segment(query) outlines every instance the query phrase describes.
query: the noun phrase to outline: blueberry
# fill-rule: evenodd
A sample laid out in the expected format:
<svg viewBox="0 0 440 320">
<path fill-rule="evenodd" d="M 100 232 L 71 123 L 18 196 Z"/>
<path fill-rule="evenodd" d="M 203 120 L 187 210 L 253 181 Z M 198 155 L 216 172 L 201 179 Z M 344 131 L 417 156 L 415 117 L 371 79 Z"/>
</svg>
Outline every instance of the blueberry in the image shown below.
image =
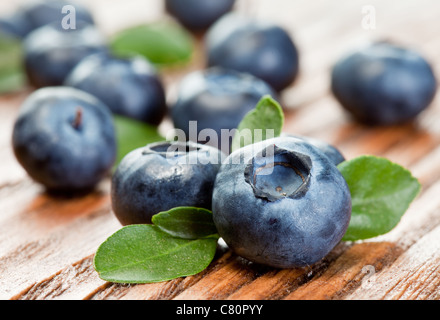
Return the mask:
<svg viewBox="0 0 440 320">
<path fill-rule="evenodd" d="M 252 74 L 262 79 L 272 86 L 278 93 L 293 83 L 297 76 L 299 69 L 299 55 L 296 47 L 292 39 L 286 30 L 276 25 L 241 16 L 236 14 L 228 14 L 222 18 L 211 27 L 206 36 L 206 50 L 208 66 L 218 66 Z"/>
<path fill-rule="evenodd" d="M 77 25 L 77 29 L 71 29 L 65 30 L 55 24 L 50 24 L 42 27 L 30 33 L 25 39 L 23 43 L 24 60 L 25 68 L 30 84 L 38 88 L 52 86 L 61 86 L 68 75 L 81 60 L 91 54 L 108 51 L 105 39 L 95 26 L 88 24 L 82 23 Z"/>
<path fill-rule="evenodd" d="M 26 35 L 32 31 L 32 25 L 28 22 L 23 14 L 19 12 L 16 12 L 11 15 L 0 18 L 0 33 L 4 35 L 20 39 L 24 38 Z"/>
<path fill-rule="evenodd" d="M 333 94 L 343 107 L 359 122 L 369 125 L 392 125 L 411 121 L 430 105 L 436 93 L 437 83 L 433 70 L 428 62 L 418 53 L 413 50 L 384 42 L 378 42 L 349 54 L 337 62 L 333 69 L 331 79 L 331 86 Z"/>
<path fill-rule="evenodd" d="M 165 115 L 167 108 L 164 88 L 160 78 L 154 67 L 144 57 L 124 58 L 118 58 L 105 53 L 90 56 L 83 59 L 74 69 L 67 79 L 65 85 L 74 87 L 82 90 L 94 95 L 107 105 L 114 113 L 132 118 L 149 123 L 153 125 L 157 125 L 161 122 Z"/>
<path fill-rule="evenodd" d="M 13 148 L 17 159 L 22 166 L 35 181 L 43 185 L 50 191 L 79 191 L 91 189 L 107 174 L 114 164 L 116 153 L 115 131 L 111 114 L 108 108 L 94 97 L 84 92 L 72 88 L 60 87 L 50 87 L 37 90 L 28 97 L 22 106 L 13 130 Z"/>
<path fill-rule="evenodd" d="M 282 134 L 282 137 L 290 137 L 299 139 L 303 140 L 308 143 L 319 149 L 322 152 L 330 159 L 333 164 L 337 166 L 346 160 L 344 156 L 339 149 L 332 145 L 326 142 L 319 139 L 314 138 L 305 136 L 286 134 Z"/>
<path fill-rule="evenodd" d="M 25 3 L 16 11 L 25 18 L 24 19 L 30 27 L 29 32 L 39 28 L 48 24 L 56 23 L 57 25 L 61 26 L 63 21 L 69 12 L 63 13 L 62 9 L 66 6 L 70 6 L 74 8 L 74 16 L 77 21 L 82 21 L 89 24 L 94 24 L 94 17 L 88 8 L 74 1 L 58 0 L 33 0 Z M 71 23 L 73 21 L 67 21 Z"/>
<path fill-rule="evenodd" d="M 165 0 L 166 11 L 176 18 L 185 27 L 192 30 L 205 30 L 208 28 L 223 15 L 231 11 L 236 1 L 234 0 L 219 0 L 211 1 L 189 0 L 182 1 L 180 0 Z"/>
<path fill-rule="evenodd" d="M 194 72 L 185 77 L 180 84 L 176 103 L 172 106 L 171 113 L 175 128 L 183 130 L 187 138 L 195 142 L 201 143 L 205 143 L 204 139 L 201 135 L 205 129 L 212 129 L 215 136 L 207 144 L 222 149 L 224 153 L 229 153 L 229 141 L 224 141 L 226 145 L 220 145 L 223 130 L 229 131 L 237 128 L 244 116 L 250 111 L 254 109 L 257 104 L 264 95 L 272 95 L 274 98 L 277 94 L 263 81 L 251 75 L 221 68 L 212 68 Z M 190 121 L 197 121 L 197 129 L 196 131 L 190 127 Z"/>
<path fill-rule="evenodd" d="M 112 179 L 111 197 L 113 210 L 117 218 L 123 225 L 138 224 L 149 224 L 153 215 L 177 207 L 187 206 L 211 209 L 213 185 L 223 157 L 218 149 L 189 142 L 157 142 L 135 150 L 128 154 L 120 163 Z"/>
<path fill-rule="evenodd" d="M 347 230 L 351 215 L 351 201 L 350 192 L 344 178 L 334 164 L 320 150 L 303 140 L 287 137 L 267 140 L 236 151 L 225 160 L 217 176 L 213 194 L 213 218 L 219 233 L 226 243 L 235 253 L 253 262 L 279 268 L 287 268 L 302 267 L 316 263 L 325 257 L 340 241 Z"/>
</svg>

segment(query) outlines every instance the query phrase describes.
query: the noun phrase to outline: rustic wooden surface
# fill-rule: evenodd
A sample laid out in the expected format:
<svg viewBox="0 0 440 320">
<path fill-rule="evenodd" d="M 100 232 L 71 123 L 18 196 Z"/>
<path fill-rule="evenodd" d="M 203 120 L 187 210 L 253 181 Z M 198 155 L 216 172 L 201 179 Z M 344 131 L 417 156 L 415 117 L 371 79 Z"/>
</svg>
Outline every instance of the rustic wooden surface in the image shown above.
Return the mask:
<svg viewBox="0 0 440 320">
<path fill-rule="evenodd" d="M 208 269 L 199 275 L 156 284 L 136 285 L 111 284 L 101 280 L 93 268 L 93 254 L 103 241 L 121 227 L 111 212 L 108 181 L 104 181 L 95 192 L 80 198 L 53 198 L 29 179 L 14 158 L 10 143 L 12 127 L 20 104 L 30 92 L 27 88 L 17 94 L 0 96 L 0 299 L 131 299 L 192 299 L 196 300 L 217 299 L 296 299 L 395 299 L 416 300 L 440 298 L 440 129 L 440 106 L 439 97 L 413 124 L 384 128 L 367 128 L 354 123 L 341 109 L 329 92 L 329 70 L 334 61 L 350 49 L 371 40 L 384 38 L 417 48 L 434 64 L 436 71 L 440 73 L 440 2 L 435 0 L 368 1 L 376 10 L 376 30 L 365 30 L 362 26 L 364 1 L 344 0 L 333 1 L 319 0 L 242 0 L 237 9 L 262 18 L 275 20 L 291 32 L 301 50 L 301 76 L 293 86 L 284 92 L 282 103 L 287 110 L 286 132 L 308 135 L 334 143 L 349 158 L 364 154 L 384 156 L 410 169 L 423 185 L 423 191 L 395 229 L 387 235 L 359 243 L 341 243 L 321 262 L 306 268 L 290 270 L 276 270 L 251 264 L 220 248 L 217 257 Z M 103 30 L 109 34 L 129 25 L 160 19 L 163 15 L 162 3 L 157 0 L 94 0 L 86 3 L 92 7 Z M 184 72 L 203 66 L 203 55 L 199 52 L 186 70 L 173 70 L 163 75 L 170 93 Z M 12 10 L 17 2 L 2 2 L 0 12 Z"/>
</svg>

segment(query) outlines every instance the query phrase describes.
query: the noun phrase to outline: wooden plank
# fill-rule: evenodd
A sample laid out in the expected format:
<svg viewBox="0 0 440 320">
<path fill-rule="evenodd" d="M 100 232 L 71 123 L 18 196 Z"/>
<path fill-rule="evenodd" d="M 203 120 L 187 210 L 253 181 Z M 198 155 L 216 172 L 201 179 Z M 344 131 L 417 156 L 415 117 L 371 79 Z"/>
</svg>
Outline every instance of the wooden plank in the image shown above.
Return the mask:
<svg viewBox="0 0 440 320">
<path fill-rule="evenodd" d="M 439 226 L 418 240 L 416 244 L 406 251 L 391 265 L 384 270 L 376 273 L 374 271 L 362 287 L 344 298 L 357 300 L 364 299 L 374 299 L 395 300 L 399 299 L 408 300 L 436 300 L 440 299 L 440 228 Z"/>
</svg>

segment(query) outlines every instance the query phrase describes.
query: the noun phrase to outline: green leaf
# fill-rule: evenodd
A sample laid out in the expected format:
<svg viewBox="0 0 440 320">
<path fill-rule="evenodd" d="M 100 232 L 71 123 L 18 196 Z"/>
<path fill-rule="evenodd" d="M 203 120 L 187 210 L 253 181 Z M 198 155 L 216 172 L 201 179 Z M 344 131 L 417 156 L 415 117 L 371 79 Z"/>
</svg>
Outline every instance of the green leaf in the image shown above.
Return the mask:
<svg viewBox="0 0 440 320">
<path fill-rule="evenodd" d="M 239 125 L 232 141 L 232 151 L 237 150 L 247 145 L 263 141 L 269 138 L 274 138 L 280 136 L 284 123 L 284 115 L 283 110 L 279 103 L 270 96 L 266 95 L 260 100 L 255 109 L 249 112 L 243 119 Z M 273 136 L 270 136 L 270 130 L 272 130 Z"/>
<path fill-rule="evenodd" d="M 21 44 L 19 40 L 14 38 L 8 37 L 0 33 L 0 94 L 16 91 L 23 88 L 26 84 L 26 78 L 23 66 L 22 65 L 22 49 Z"/>
<path fill-rule="evenodd" d="M 397 225 L 413 200 L 417 197 L 421 189 L 419 181 L 406 169 L 386 159 L 372 156 L 362 156 L 353 160 L 344 162 L 338 166 L 339 169 L 346 180 L 350 190 L 352 199 L 352 215 L 350 224 L 343 240 L 348 241 L 362 240 L 372 238 L 389 232 Z"/>
<path fill-rule="evenodd" d="M 101 279 L 111 282 L 120 283 L 147 283 L 160 282 L 197 274 L 207 268 L 214 258 L 217 245 L 217 238 L 207 238 L 191 240 L 176 238 L 160 230 L 156 225 L 131 225 L 121 229 L 108 238 L 97 250 L 94 260 L 94 266 Z"/>
<path fill-rule="evenodd" d="M 191 34 L 177 24 L 169 21 L 162 21 L 160 22 L 137 26 L 125 29 L 115 35 L 110 44 L 113 52 L 117 55 L 122 56 L 129 56 L 138 54 L 143 56 L 158 67 L 172 66 L 186 63 L 190 61 L 192 57 L 194 49 L 194 40 Z"/>
<path fill-rule="evenodd" d="M 145 123 L 129 118 L 117 115 L 114 115 L 114 121 L 116 130 L 118 149 L 117 164 L 130 152 L 136 149 L 144 146 L 150 143 L 162 141 L 166 139 L 159 134 L 157 127 L 149 125 Z"/>
<path fill-rule="evenodd" d="M 178 207 L 180 208 L 175 208 L 166 212 L 162 212 L 152 217 L 152 222 L 163 231 L 175 237 L 186 239 L 197 239 L 217 234 L 217 230 L 213 220 L 212 212 L 206 209 L 190 207 Z"/>
</svg>

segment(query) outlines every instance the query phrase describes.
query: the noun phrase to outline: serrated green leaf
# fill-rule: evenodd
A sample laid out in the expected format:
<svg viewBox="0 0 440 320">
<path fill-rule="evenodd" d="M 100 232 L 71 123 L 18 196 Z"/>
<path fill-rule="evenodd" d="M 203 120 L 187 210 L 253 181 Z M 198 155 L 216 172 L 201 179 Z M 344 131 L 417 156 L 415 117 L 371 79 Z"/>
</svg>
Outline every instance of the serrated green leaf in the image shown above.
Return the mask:
<svg viewBox="0 0 440 320">
<path fill-rule="evenodd" d="M 190 207 L 179 207 L 168 211 L 160 213 L 152 217 L 152 222 L 163 231 L 175 237 L 186 239 L 197 239 L 207 237 L 218 233 L 213 220 L 212 212 L 206 209 Z"/>
<path fill-rule="evenodd" d="M 26 82 L 26 78 L 24 70 L 22 63 L 22 47 L 20 41 L 16 39 L 8 37 L 0 33 L 0 94 L 7 93 L 19 90 L 25 86 Z"/>
<path fill-rule="evenodd" d="M 114 115 L 114 120 L 117 139 L 118 151 L 117 159 L 116 163 L 118 164 L 128 153 L 136 149 L 144 146 L 148 144 L 165 140 L 165 138 L 160 135 L 157 127 L 129 118 L 117 115 Z"/>
<path fill-rule="evenodd" d="M 232 141 L 232 151 L 235 151 L 247 145 L 263 141 L 269 138 L 274 138 L 280 136 L 284 125 L 284 114 L 282 108 L 279 103 L 270 96 L 266 95 L 260 100 L 255 109 L 249 112 L 243 119 L 239 125 Z M 269 136 L 271 132 L 274 136 Z"/>
<path fill-rule="evenodd" d="M 160 230 L 156 225 L 131 225 L 121 229 L 108 238 L 97 250 L 94 260 L 94 266 L 101 279 L 111 282 L 120 283 L 150 283 L 166 281 L 181 277 L 195 275 L 207 268 L 214 258 L 217 245 L 217 238 L 207 238 L 191 240 L 176 238 Z"/>
<path fill-rule="evenodd" d="M 339 169 L 346 180 L 350 190 L 352 199 L 352 216 L 350 224 L 343 240 L 348 241 L 364 240 L 388 233 L 399 223 L 402 217 L 421 190 L 421 186 L 418 180 L 406 169 L 386 159 L 372 156 L 362 156 L 349 161 L 344 162 L 338 166 Z"/>
<path fill-rule="evenodd" d="M 158 67 L 172 66 L 177 65 L 184 64 L 190 61 L 192 57 L 194 49 L 194 40 L 191 34 L 177 24 L 169 21 L 161 21 L 159 22 L 137 26 L 125 29 L 115 35 L 111 42 L 111 49 L 116 55 L 123 56 L 128 56 L 136 54 L 142 55 Z"/>
</svg>

